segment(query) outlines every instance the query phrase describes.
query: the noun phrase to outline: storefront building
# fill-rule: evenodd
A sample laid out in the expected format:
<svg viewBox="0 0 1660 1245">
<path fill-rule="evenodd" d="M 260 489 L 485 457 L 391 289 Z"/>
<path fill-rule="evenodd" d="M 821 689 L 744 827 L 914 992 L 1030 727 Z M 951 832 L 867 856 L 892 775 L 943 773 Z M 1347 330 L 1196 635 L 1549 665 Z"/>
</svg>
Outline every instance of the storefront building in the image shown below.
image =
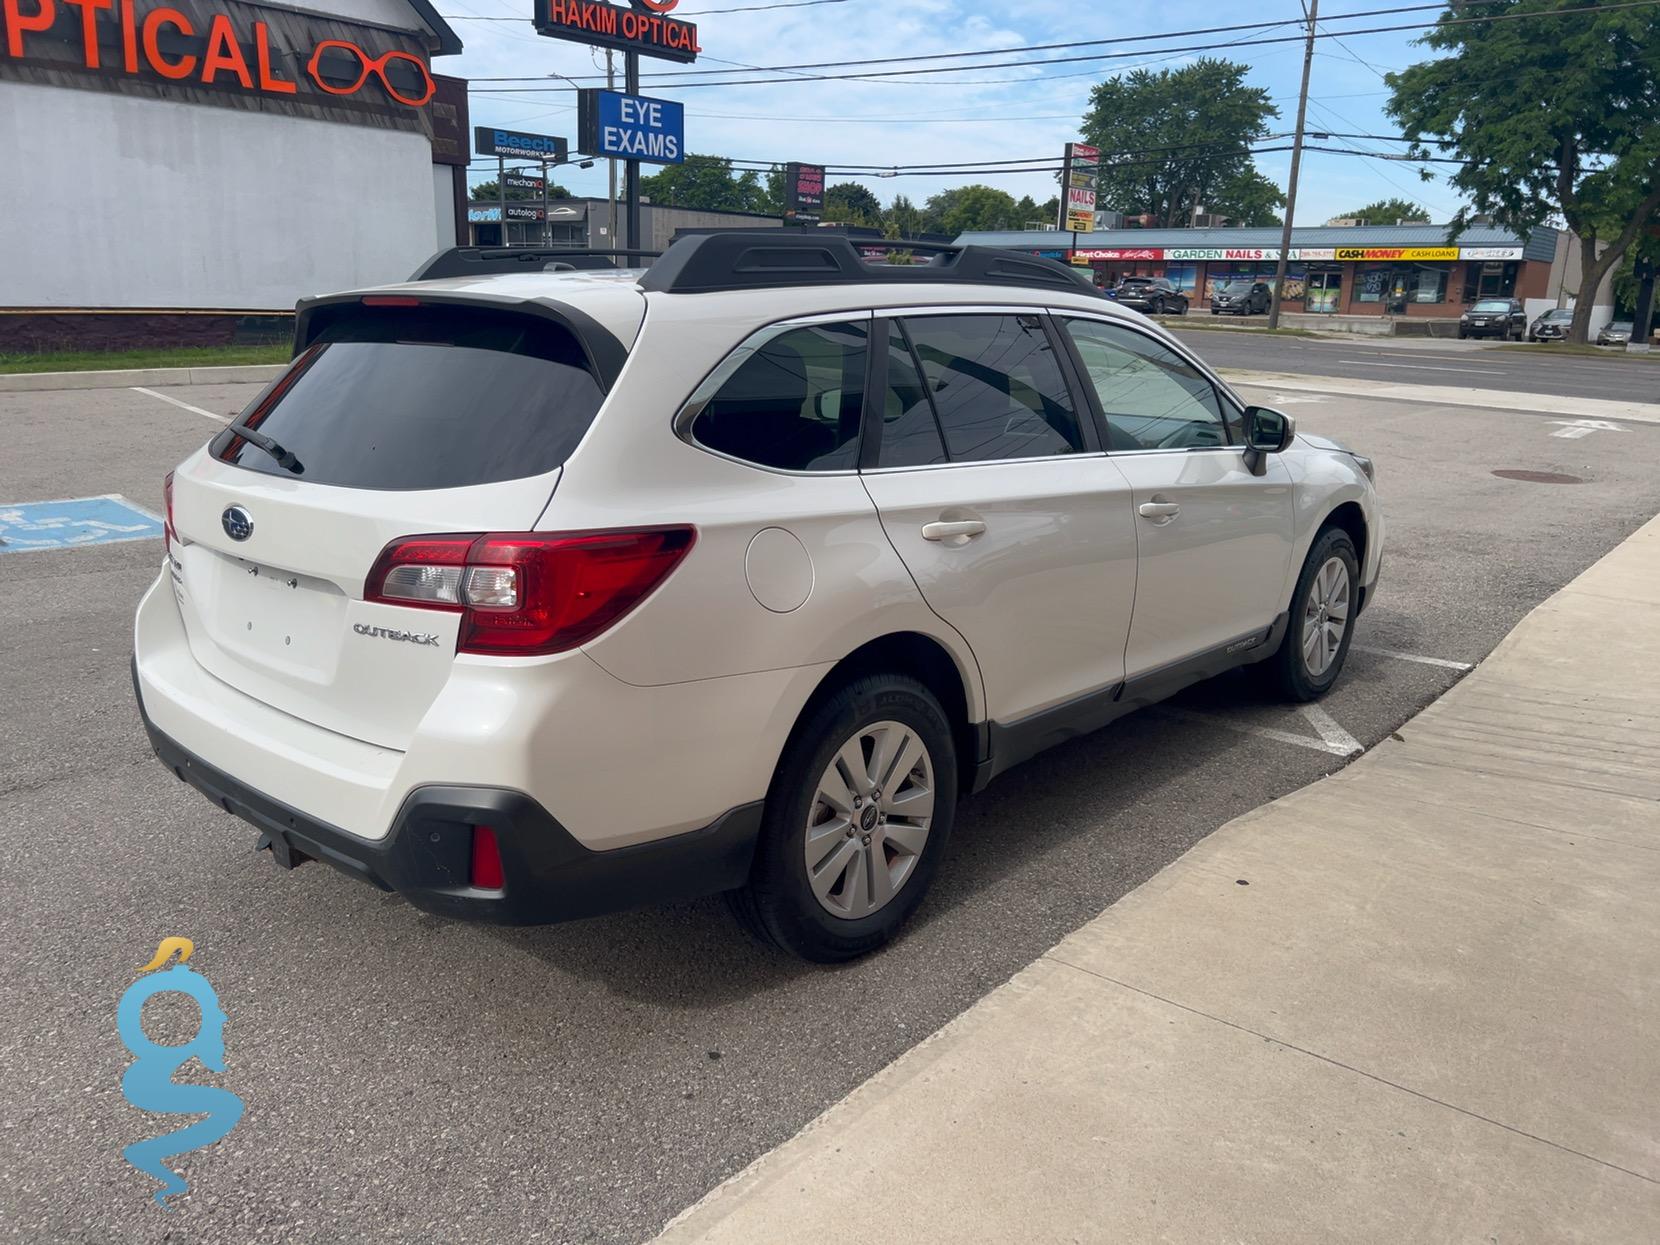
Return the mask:
<svg viewBox="0 0 1660 1245">
<path fill-rule="evenodd" d="M 8 243 L 0 277 L 0 350 L 223 342 L 264 320 L 280 333 L 282 317 L 305 295 L 404 278 L 434 251 L 465 239 L 466 83 L 432 73 L 432 58 L 461 51 L 460 41 L 429 0 L 308 0 L 293 6 L 252 0 L 2 0 L 0 16 L 0 212 Z"/>
<path fill-rule="evenodd" d="M 1532 317 L 1562 303 L 1577 290 L 1578 247 L 1568 232 L 1543 226 L 1524 237 L 1492 226 L 1474 226 L 1449 245 L 1445 225 L 1293 228 L 1282 307 L 1285 311 L 1335 315 L 1457 318 L 1467 306 L 1482 297 L 1519 297 Z M 1131 275 L 1162 276 L 1189 296 L 1193 309 L 1206 309 L 1216 286 L 1236 280 L 1273 282 L 1280 255 L 1281 229 L 1276 228 L 1130 229 L 1087 233 L 1039 232 L 985 232 L 964 234 L 957 242 L 1025 250 L 1091 269 L 1097 286 L 1110 287 Z M 1612 316 L 1611 298 L 1599 294 L 1592 330 Z"/>
</svg>

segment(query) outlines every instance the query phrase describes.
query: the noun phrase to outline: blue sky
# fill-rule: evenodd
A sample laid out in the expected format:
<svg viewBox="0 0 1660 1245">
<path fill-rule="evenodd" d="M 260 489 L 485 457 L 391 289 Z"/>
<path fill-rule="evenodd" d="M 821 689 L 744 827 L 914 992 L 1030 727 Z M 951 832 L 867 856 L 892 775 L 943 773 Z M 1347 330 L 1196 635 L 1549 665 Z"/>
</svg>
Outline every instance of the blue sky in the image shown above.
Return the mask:
<svg viewBox="0 0 1660 1245">
<path fill-rule="evenodd" d="M 1020 69 L 1005 68 L 882 82 L 795 81 L 763 86 L 653 88 L 650 73 L 677 71 L 672 62 L 643 60 L 644 92 L 685 102 L 688 150 L 761 160 L 872 164 L 996 160 L 1056 156 L 1076 132 L 1093 83 L 1137 65 L 1174 66 L 1199 55 L 1225 55 L 1251 64 L 1250 81 L 1268 89 L 1282 114 L 1275 131 L 1292 129 L 1301 63 L 1301 42 L 1158 56 L 1156 42 L 1107 45 L 1088 51 L 1135 53 L 1129 58 Z M 1233 37 L 1297 36 L 1302 14 L 1297 0 L 1221 3 L 1211 0 L 1028 0 L 1014 5 L 968 0 L 850 0 L 741 12 L 713 12 L 787 0 L 683 0 L 673 15 L 698 22 L 702 54 L 697 69 L 918 55 L 1085 39 L 1109 39 L 1247 22 L 1286 21 L 1285 27 Z M 575 138 L 575 91 L 559 77 L 603 73 L 603 53 L 583 45 L 537 36 L 529 24 L 530 0 L 436 0 L 468 47 L 464 54 L 438 60 L 436 70 L 473 79 L 472 121 Z M 1387 94 L 1380 74 L 1426 57 L 1410 31 L 1323 39 L 1317 46 L 1310 91 L 1309 129 L 1377 134 L 1396 132 L 1382 110 Z M 1310 151 L 1304 157 L 1296 223 L 1315 224 L 1379 198 L 1400 195 L 1428 206 L 1436 221 L 1448 219 L 1460 200 L 1446 182 L 1420 183 L 1415 165 Z M 1042 201 L 1055 191 L 1051 174 L 855 177 L 886 203 L 901 192 L 918 202 L 948 186 L 979 180 Z M 1433 11 L 1339 22 L 1342 13 L 1392 7 L 1407 0 L 1327 0 L 1320 25 L 1332 31 L 1434 18 Z M 560 181 L 579 194 L 605 194 L 605 165 L 561 171 Z M 1259 156 L 1258 167 L 1284 188 L 1289 154 Z M 1398 151 L 1398 144 L 1333 139 L 1331 145 Z M 546 78 L 538 83 L 483 83 L 480 77 L 519 76 Z M 474 181 L 494 176 L 494 163 L 475 167 Z M 1173 39 L 1173 43 L 1215 42 L 1230 36 Z"/>
</svg>

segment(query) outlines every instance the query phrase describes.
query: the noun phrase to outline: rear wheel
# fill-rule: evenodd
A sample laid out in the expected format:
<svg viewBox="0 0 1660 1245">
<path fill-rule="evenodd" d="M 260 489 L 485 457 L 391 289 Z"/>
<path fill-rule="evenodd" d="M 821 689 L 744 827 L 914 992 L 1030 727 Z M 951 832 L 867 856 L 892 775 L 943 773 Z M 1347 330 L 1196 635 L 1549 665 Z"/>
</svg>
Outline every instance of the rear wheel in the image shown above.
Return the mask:
<svg viewBox="0 0 1660 1245">
<path fill-rule="evenodd" d="M 1358 598 L 1359 566 L 1353 541 L 1342 529 L 1327 528 L 1316 538 L 1301 573 L 1290 605 L 1288 630 L 1271 664 L 1277 684 L 1287 699 L 1304 702 L 1317 699 L 1327 692 L 1340 674 L 1350 643 Z"/>
<path fill-rule="evenodd" d="M 954 819 L 958 771 L 950 726 L 936 698 L 920 683 L 896 674 L 858 678 L 821 701 L 798 726 L 779 762 L 767 799 L 750 882 L 729 896 L 734 912 L 753 932 L 792 954 L 817 962 L 838 962 L 866 954 L 888 941 L 921 903 L 940 859 Z"/>
</svg>

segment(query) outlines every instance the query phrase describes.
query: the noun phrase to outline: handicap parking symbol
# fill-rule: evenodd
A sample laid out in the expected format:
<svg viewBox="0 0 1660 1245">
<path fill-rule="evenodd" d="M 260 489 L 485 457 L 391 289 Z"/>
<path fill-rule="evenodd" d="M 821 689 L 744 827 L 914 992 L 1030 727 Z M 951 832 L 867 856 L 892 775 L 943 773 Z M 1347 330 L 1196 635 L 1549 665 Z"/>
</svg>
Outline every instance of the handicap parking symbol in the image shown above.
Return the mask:
<svg viewBox="0 0 1660 1245">
<path fill-rule="evenodd" d="M 157 538 L 163 534 L 163 522 L 156 516 L 141 509 L 117 494 L 83 498 L 19 503 L 0 502 L 0 554 L 52 550 Z"/>
</svg>

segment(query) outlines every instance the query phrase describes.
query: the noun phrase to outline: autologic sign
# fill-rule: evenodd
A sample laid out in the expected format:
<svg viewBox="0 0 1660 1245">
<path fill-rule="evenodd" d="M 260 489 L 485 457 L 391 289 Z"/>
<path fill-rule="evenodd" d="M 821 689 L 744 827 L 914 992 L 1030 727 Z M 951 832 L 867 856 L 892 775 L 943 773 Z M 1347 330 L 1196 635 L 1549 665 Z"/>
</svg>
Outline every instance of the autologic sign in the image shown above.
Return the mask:
<svg viewBox="0 0 1660 1245">
<path fill-rule="evenodd" d="M 568 156 L 568 144 L 566 138 L 499 129 L 485 126 L 476 126 L 474 132 L 475 152 L 480 155 L 494 155 L 508 158 L 533 160 L 551 163 L 563 162 Z"/>
<path fill-rule="evenodd" d="M 579 146 L 584 154 L 664 164 L 682 163 L 684 159 L 684 109 L 681 103 L 606 90 L 588 89 L 579 93 Z"/>
</svg>

